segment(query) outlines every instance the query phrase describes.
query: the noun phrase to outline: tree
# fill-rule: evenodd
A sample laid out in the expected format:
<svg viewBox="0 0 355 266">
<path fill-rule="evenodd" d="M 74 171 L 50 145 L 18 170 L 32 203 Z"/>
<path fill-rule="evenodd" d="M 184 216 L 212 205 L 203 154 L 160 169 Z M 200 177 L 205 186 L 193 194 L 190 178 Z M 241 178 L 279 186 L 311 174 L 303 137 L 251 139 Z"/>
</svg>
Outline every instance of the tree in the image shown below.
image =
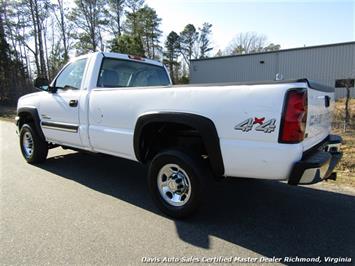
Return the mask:
<svg viewBox="0 0 355 266">
<path fill-rule="evenodd" d="M 157 52 L 162 50 L 159 44 L 159 39 L 162 33 L 159 27 L 161 23 L 161 18 L 159 18 L 155 10 L 147 6 L 145 6 L 137 11 L 138 18 L 139 20 L 137 32 L 141 39 L 144 46 L 145 53 L 148 58 L 158 59 Z"/>
<path fill-rule="evenodd" d="M 266 51 L 271 51 L 278 50 L 280 49 L 280 45 L 271 43 L 267 45 L 267 38 L 265 35 L 256 33 L 254 32 L 248 32 L 244 33 L 240 33 L 233 39 L 229 45 L 226 50 L 226 54 L 233 55 L 253 53 L 261 52 Z"/>
<path fill-rule="evenodd" d="M 42 1 L 36 0 L 29 0 L 28 2 L 30 6 L 31 14 L 33 22 L 33 26 L 35 31 L 35 40 L 37 41 L 38 47 L 39 56 L 40 68 L 38 75 L 39 76 L 46 78 L 48 77 L 47 73 L 47 69 L 45 61 L 44 53 L 43 34 L 43 22 L 46 17 L 48 14 L 46 11 L 47 7 L 49 4 L 46 0 Z"/>
<path fill-rule="evenodd" d="M 164 58 L 165 56 L 164 62 L 168 67 L 170 75 L 170 76 L 175 84 L 178 78 L 177 74 L 178 74 L 176 70 L 179 66 L 178 60 L 180 48 L 180 44 L 179 35 L 175 32 L 173 31 L 169 33 L 165 42 L 165 49 Z"/>
<path fill-rule="evenodd" d="M 0 1 L 1 13 L 3 16 L 2 21 L 2 25 L 4 32 L 4 39 L 9 47 L 12 46 L 13 50 L 13 54 L 18 62 L 19 61 L 23 60 L 25 49 L 23 39 L 25 39 L 25 34 L 21 34 L 24 28 L 28 27 L 28 23 L 24 23 L 25 19 L 23 18 L 26 16 L 26 20 L 28 20 L 28 16 L 29 15 L 25 15 L 24 9 L 20 2 L 14 2 L 2 1 L 1 3 Z"/>
<path fill-rule="evenodd" d="M 46 37 L 46 22 L 49 16 L 48 7 L 49 9 L 50 4 L 49 0 L 30 0 L 26 1 L 22 0 L 20 1 L 2 1 L 1 3 L 4 16 L 4 26 L 6 26 L 5 30 L 11 44 L 12 49 L 11 50 L 14 54 L 16 62 L 20 63 L 25 67 L 24 71 L 25 75 L 30 76 L 31 74 L 29 57 L 27 56 L 28 51 L 32 53 L 36 68 L 35 72 L 38 76 L 47 77 L 46 43 L 45 37 Z"/>
<path fill-rule="evenodd" d="M 209 34 L 210 35 L 212 31 L 211 30 L 212 24 L 205 22 L 202 27 L 203 28 L 199 28 L 200 33 L 199 36 L 199 45 L 200 53 L 199 57 L 202 58 L 207 58 L 208 52 L 209 52 L 214 48 L 210 47 L 211 42 L 210 44 Z"/>
<path fill-rule="evenodd" d="M 111 51 L 114 52 L 122 53 L 126 54 L 130 54 L 144 57 L 145 55 L 143 45 L 138 35 L 134 36 L 126 34 L 122 34 L 121 36 L 118 36 L 111 41 Z"/>
<path fill-rule="evenodd" d="M 70 40 L 71 35 L 70 34 L 70 33 L 73 29 L 72 24 L 68 24 L 67 18 L 65 14 L 68 12 L 68 8 L 64 8 L 64 0 L 57 0 L 57 3 L 52 6 L 52 10 L 58 26 L 60 33 L 61 39 L 63 43 L 63 51 L 64 49 L 63 60 L 65 62 L 67 62 L 69 58 Z"/>
<path fill-rule="evenodd" d="M 12 9 L 12 18 L 6 17 L 5 18 L 11 40 L 15 36 L 16 43 L 12 42 L 17 61 L 21 61 L 26 51 L 24 47 L 33 54 L 35 62 L 37 75 L 46 78 L 47 76 L 47 69 L 45 53 L 45 34 L 46 36 L 45 22 L 49 15 L 48 8 L 50 4 L 49 0 L 29 0 L 27 1 L 9 2 L 16 9 Z M 11 16 L 7 9 L 3 11 Z M 21 56 L 21 58 L 18 57 L 18 49 Z M 21 41 L 21 45 L 17 44 Z M 29 38 L 32 41 L 28 41 Z"/>
<path fill-rule="evenodd" d="M 125 25 L 125 32 L 128 34 L 135 35 L 139 35 L 139 16 L 138 12 L 142 7 L 144 3 L 144 0 L 128 0 L 126 1 L 126 5 L 130 11 L 126 11 L 126 17 L 127 17 Z"/>
<path fill-rule="evenodd" d="M 6 39 L 5 32 L 5 26 L 7 22 L 5 20 L 5 5 L 0 1 L 0 102 L 3 103 L 12 104 L 16 103 L 18 97 L 31 91 L 31 87 L 26 78 L 25 69 L 22 63 L 17 56 L 14 57 L 15 52 L 11 48 L 9 44 Z"/>
<path fill-rule="evenodd" d="M 266 42 L 266 36 L 253 32 L 248 32 L 244 33 L 239 33 L 231 42 L 228 48 L 227 49 L 229 50 L 228 54 L 242 54 L 253 53 L 258 52 L 262 50 Z"/>
<path fill-rule="evenodd" d="M 111 47 L 113 51 L 117 51 L 122 53 L 126 53 L 141 56 L 145 56 L 144 48 L 141 36 L 141 31 L 139 23 L 139 11 L 144 3 L 144 0 L 127 0 L 126 5 L 128 9 L 126 12 L 125 31 L 124 35 L 115 39 Z"/>
<path fill-rule="evenodd" d="M 215 55 L 215 57 L 220 57 L 224 55 L 221 49 L 219 49 Z"/>
<path fill-rule="evenodd" d="M 10 56 L 9 44 L 7 42 L 5 38 L 5 32 L 3 18 L 4 10 L 2 4 L 0 7 L 0 62 L 0 101 L 3 102 L 8 98 L 10 84 L 9 83 L 8 75 L 9 67 L 11 63 Z"/>
<path fill-rule="evenodd" d="M 107 15 L 109 21 L 108 25 L 112 34 L 116 37 L 121 36 L 122 32 L 122 21 L 123 13 L 126 2 L 126 0 L 109 0 L 108 3 L 108 9 L 105 10 L 105 14 Z"/>
<path fill-rule="evenodd" d="M 198 39 L 199 38 L 199 34 L 196 30 L 196 29 L 193 24 L 188 24 L 180 34 L 180 52 L 184 59 L 187 65 L 190 66 L 190 61 L 192 58 L 193 53 Z"/>
<path fill-rule="evenodd" d="M 275 44 L 271 43 L 263 49 L 265 50 L 263 51 L 276 51 L 280 50 L 281 46 L 279 44 Z"/>
<path fill-rule="evenodd" d="M 350 116 L 351 118 L 349 104 L 351 96 L 350 89 L 354 87 L 355 83 L 355 79 L 353 78 L 346 78 L 344 79 L 336 80 L 335 87 L 338 88 L 345 88 L 346 90 L 346 96 L 344 110 L 345 115 L 344 116 L 344 130 L 345 132 L 347 128 L 350 124 Z"/>
<path fill-rule="evenodd" d="M 49 33 L 48 39 L 49 45 L 47 49 L 49 55 L 47 60 L 48 70 L 48 74 L 49 80 L 53 79 L 57 73 L 69 59 L 69 50 L 71 46 L 69 40 L 70 42 L 70 35 L 68 35 L 66 41 L 60 41 L 63 40 L 63 33 L 60 29 L 61 25 L 58 22 L 54 16 L 51 19 L 50 27 L 51 31 Z"/>
<path fill-rule="evenodd" d="M 346 87 L 346 91 L 347 91 L 346 95 L 345 108 L 345 125 L 346 127 L 350 125 L 350 113 L 349 109 L 350 93 L 350 88 L 353 87 L 354 87 L 354 80 L 348 79 L 345 85 Z"/>
<path fill-rule="evenodd" d="M 127 13 L 131 13 L 135 14 L 139 9 L 143 7 L 145 0 L 126 0 L 126 5 L 129 9 L 131 11 L 127 11 Z"/>
<path fill-rule="evenodd" d="M 142 43 L 145 52 L 145 56 L 154 59 L 159 59 L 158 54 L 161 50 L 161 46 L 159 44 L 159 39 L 162 33 L 159 28 L 161 23 L 161 18 L 159 18 L 155 10 L 147 6 L 141 7 L 144 1 L 140 0 L 127 0 L 127 7 L 130 9 L 126 12 L 125 33 L 128 35 L 133 36 L 132 40 L 136 40 L 138 43 L 133 46 L 140 47 Z"/>
<path fill-rule="evenodd" d="M 75 36 L 77 40 L 76 47 L 79 53 L 86 53 L 90 51 L 95 51 L 99 48 L 102 52 L 104 48 L 103 46 L 102 31 L 102 27 L 108 23 L 104 15 L 104 8 L 105 0 L 74 0 L 75 5 L 72 9 L 69 18 L 75 25 L 79 30 Z"/>
</svg>

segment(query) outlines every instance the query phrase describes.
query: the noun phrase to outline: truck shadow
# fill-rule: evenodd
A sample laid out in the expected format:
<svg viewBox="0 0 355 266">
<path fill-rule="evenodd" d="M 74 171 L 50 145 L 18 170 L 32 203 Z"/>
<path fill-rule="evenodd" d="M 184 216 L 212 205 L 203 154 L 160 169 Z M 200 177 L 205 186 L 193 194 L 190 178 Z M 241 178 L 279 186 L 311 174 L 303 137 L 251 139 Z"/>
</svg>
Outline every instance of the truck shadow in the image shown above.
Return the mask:
<svg viewBox="0 0 355 266">
<path fill-rule="evenodd" d="M 268 257 L 283 257 L 288 256 L 311 257 L 323 256 L 340 257 L 355 257 L 355 197 L 342 194 L 301 187 L 292 187 L 279 182 L 236 179 L 224 182 L 217 182 L 208 196 L 210 200 L 202 206 L 198 214 L 186 220 L 180 221 L 175 221 L 177 233 L 181 240 L 206 249 L 210 248 L 209 236 L 214 236 Z M 56 174 L 79 183 L 92 189 L 112 196 L 136 206 L 163 216 L 153 204 L 148 193 L 146 182 L 146 168 L 134 162 L 118 158 L 101 155 L 89 155 L 78 153 L 73 153 L 57 157 L 49 158 L 47 162 L 39 167 Z M 239 254 L 229 254 L 235 256 Z"/>
</svg>

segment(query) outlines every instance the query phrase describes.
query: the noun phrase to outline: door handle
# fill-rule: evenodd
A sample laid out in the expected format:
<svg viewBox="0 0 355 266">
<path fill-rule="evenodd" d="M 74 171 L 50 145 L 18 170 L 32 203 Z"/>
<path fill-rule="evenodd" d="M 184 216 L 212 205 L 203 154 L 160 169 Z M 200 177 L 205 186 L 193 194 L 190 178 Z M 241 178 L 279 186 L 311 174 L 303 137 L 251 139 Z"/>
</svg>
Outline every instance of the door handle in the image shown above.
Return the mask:
<svg viewBox="0 0 355 266">
<path fill-rule="evenodd" d="M 70 100 L 69 102 L 69 106 L 72 107 L 77 107 L 78 103 L 78 100 Z"/>
</svg>

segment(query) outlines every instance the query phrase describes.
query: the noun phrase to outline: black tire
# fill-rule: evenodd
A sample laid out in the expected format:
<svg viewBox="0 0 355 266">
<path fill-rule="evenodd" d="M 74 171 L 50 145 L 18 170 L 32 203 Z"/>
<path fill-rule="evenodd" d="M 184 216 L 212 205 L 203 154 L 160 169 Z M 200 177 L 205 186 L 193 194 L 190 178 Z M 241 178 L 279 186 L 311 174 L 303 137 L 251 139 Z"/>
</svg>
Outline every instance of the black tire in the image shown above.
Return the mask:
<svg viewBox="0 0 355 266">
<path fill-rule="evenodd" d="M 206 186 L 210 179 L 208 175 L 209 174 L 204 166 L 202 159 L 186 152 L 178 150 L 167 150 L 156 155 L 151 162 L 148 174 L 148 182 L 149 190 L 154 202 L 161 211 L 171 217 L 176 218 L 184 218 L 193 214 L 197 209 L 203 198 L 203 196 L 207 186 Z M 158 186 L 158 180 L 160 171 L 170 165 L 177 165 L 188 175 L 190 194 L 187 198 L 189 199 L 181 206 L 173 206 L 165 199 L 163 197 Z M 168 182 L 172 182 L 172 178 L 170 178 Z"/>
<path fill-rule="evenodd" d="M 48 152 L 48 143 L 41 138 L 38 134 L 34 128 L 33 124 L 28 123 L 30 124 L 25 124 L 21 127 L 20 134 L 20 146 L 22 154 L 26 161 L 31 164 L 37 164 L 42 162 L 46 160 Z M 25 147 L 26 145 L 25 136 L 30 136 L 32 140 L 32 144 L 30 145 L 32 149 L 33 150 L 29 153 L 28 148 L 27 151 Z"/>
</svg>

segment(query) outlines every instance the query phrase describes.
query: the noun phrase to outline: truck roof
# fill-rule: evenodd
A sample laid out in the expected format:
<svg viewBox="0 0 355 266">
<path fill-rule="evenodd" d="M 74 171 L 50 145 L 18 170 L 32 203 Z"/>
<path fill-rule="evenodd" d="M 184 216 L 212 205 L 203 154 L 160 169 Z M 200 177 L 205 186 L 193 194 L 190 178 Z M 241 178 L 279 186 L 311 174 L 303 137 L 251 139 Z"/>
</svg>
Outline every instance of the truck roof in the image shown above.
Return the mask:
<svg viewBox="0 0 355 266">
<path fill-rule="evenodd" d="M 95 53 L 100 53 L 105 57 L 121 59 L 127 60 L 134 61 L 138 62 L 151 64 L 163 67 L 164 66 L 161 62 L 154 60 L 146 58 L 140 56 L 123 54 L 119 53 L 109 52 L 97 52 Z"/>
</svg>

